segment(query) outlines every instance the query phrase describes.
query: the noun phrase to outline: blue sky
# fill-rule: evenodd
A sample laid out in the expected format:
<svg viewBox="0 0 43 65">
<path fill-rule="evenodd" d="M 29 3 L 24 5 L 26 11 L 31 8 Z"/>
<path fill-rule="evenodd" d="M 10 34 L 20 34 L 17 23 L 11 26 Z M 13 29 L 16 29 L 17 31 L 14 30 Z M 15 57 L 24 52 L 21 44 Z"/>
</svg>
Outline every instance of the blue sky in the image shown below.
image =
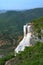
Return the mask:
<svg viewBox="0 0 43 65">
<path fill-rule="evenodd" d="M 28 9 L 37 8 L 40 7 L 38 8 L 43 7 L 43 0 L 0 0 L 0 10 L 23 10 Z"/>
</svg>

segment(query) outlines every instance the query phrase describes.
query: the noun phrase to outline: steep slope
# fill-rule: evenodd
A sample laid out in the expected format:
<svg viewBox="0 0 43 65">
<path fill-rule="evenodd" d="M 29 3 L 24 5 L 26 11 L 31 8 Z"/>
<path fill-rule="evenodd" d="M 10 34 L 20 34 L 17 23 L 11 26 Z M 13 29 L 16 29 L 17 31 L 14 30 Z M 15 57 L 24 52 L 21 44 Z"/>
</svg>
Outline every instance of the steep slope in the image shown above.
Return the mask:
<svg viewBox="0 0 43 65">
<path fill-rule="evenodd" d="M 43 43 L 37 42 L 35 46 L 30 47 L 26 47 L 25 51 L 21 52 L 19 53 L 21 54 L 17 54 L 17 56 L 8 62 L 9 63 L 5 65 L 43 65 Z"/>
<path fill-rule="evenodd" d="M 43 38 L 43 17 L 39 17 L 41 18 L 35 19 L 32 21 L 31 21 L 34 25 L 34 31 L 36 35 L 36 37 L 38 33 L 40 37 L 40 34 Z"/>
</svg>

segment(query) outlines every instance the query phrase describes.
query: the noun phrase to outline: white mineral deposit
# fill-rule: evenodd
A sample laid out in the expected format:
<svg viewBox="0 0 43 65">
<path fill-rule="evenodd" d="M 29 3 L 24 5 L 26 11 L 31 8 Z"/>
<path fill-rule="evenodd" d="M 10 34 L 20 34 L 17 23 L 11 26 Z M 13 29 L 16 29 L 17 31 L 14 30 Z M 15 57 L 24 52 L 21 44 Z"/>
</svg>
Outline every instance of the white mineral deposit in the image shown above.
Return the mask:
<svg viewBox="0 0 43 65">
<path fill-rule="evenodd" d="M 20 51 L 24 51 L 24 50 L 26 46 L 30 46 L 32 44 L 30 43 L 32 36 L 32 31 L 31 33 L 32 28 L 31 25 L 27 25 L 27 24 L 23 26 L 24 37 L 23 38 L 20 42 L 16 49 L 15 50 L 16 54 L 17 53 Z"/>
</svg>

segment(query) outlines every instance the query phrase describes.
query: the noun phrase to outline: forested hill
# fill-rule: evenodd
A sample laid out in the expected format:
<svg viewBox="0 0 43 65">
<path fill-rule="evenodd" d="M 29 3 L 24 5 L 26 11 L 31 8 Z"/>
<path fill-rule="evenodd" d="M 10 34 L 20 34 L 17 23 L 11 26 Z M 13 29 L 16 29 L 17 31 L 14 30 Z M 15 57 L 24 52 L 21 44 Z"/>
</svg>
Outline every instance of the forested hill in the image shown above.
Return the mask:
<svg viewBox="0 0 43 65">
<path fill-rule="evenodd" d="M 23 25 L 26 24 L 26 23 L 31 21 L 32 20 L 40 17 L 43 16 L 43 8 L 35 8 L 37 9 L 33 9 L 24 11 L 8 11 L 1 13 L 0 14 L 0 35 L 3 34 L 11 35 L 13 38 L 17 38 L 18 35 L 21 35 L 23 30 L 22 29 Z"/>
</svg>

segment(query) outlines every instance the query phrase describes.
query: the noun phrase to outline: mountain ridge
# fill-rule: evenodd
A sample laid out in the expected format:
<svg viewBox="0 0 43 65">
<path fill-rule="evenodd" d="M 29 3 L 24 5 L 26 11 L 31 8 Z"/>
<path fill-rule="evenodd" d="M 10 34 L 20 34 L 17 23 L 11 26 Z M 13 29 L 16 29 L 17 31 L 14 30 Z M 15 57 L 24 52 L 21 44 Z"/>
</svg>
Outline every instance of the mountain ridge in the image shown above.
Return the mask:
<svg viewBox="0 0 43 65">
<path fill-rule="evenodd" d="M 35 8 L 37 9 L 33 9 L 24 11 L 13 11 L 9 10 L 11 11 L 6 11 L 5 13 L 1 13 L 0 16 L 0 33 L 12 34 L 10 35 L 13 36 L 15 39 L 15 36 L 22 35 L 23 35 L 22 29 L 23 31 L 23 25 L 33 20 L 34 19 L 38 18 L 43 16 L 43 8 Z M 17 37 L 16 38 L 17 40 Z"/>
</svg>

